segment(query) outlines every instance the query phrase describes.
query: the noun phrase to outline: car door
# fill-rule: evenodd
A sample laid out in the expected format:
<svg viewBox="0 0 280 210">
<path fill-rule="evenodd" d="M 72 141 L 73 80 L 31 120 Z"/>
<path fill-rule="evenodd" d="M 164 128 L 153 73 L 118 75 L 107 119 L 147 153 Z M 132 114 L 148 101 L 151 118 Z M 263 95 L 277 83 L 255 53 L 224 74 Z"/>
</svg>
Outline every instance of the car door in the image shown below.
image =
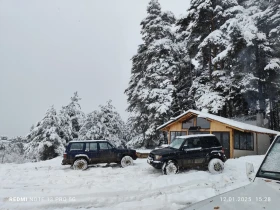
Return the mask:
<svg viewBox="0 0 280 210">
<path fill-rule="evenodd" d="M 110 151 L 110 161 L 113 162 L 118 162 L 119 160 L 118 155 L 118 151 L 114 146 L 109 143 L 108 144 L 108 148 Z"/>
<path fill-rule="evenodd" d="M 187 139 L 183 147 L 184 153 L 184 167 L 195 167 L 202 163 L 203 161 L 202 150 L 201 141 L 199 137 L 197 137 L 193 138 Z"/>
<path fill-rule="evenodd" d="M 98 152 L 98 146 L 97 142 L 88 142 L 90 143 L 86 143 L 85 152 L 85 153 L 89 158 L 90 163 L 93 164 L 98 163 L 100 158 L 100 156 Z"/>
<path fill-rule="evenodd" d="M 109 163 L 114 162 L 114 155 L 112 149 L 113 149 L 111 145 L 110 145 L 106 142 L 101 142 L 97 143 L 99 144 L 99 151 L 100 163 Z"/>
<path fill-rule="evenodd" d="M 207 137 L 209 136 L 201 138 L 202 149 L 201 154 L 204 163 L 207 163 L 210 156 L 210 154 L 212 150 L 213 141 L 213 137 Z"/>
</svg>

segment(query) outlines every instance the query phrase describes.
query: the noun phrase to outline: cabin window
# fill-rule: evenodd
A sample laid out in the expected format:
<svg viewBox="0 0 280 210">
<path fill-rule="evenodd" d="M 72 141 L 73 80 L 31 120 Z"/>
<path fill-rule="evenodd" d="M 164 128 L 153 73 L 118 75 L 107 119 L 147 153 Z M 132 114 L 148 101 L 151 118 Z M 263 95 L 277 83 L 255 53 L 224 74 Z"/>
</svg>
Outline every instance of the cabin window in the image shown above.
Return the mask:
<svg viewBox="0 0 280 210">
<path fill-rule="evenodd" d="M 209 129 L 210 127 L 210 122 L 207 120 L 203 118 L 199 118 L 198 116 L 197 121 L 197 126 L 201 127 L 199 128 Z"/>
<path fill-rule="evenodd" d="M 171 131 L 170 134 L 170 142 L 171 142 L 178 136 L 182 136 L 187 135 L 187 132 L 177 131 Z"/>
<path fill-rule="evenodd" d="M 234 131 L 234 149 L 241 150 L 248 150 L 253 151 L 254 149 L 254 142 L 253 133 L 243 132 L 238 131 Z"/>
<path fill-rule="evenodd" d="M 194 126 L 194 119 L 188 119 L 190 120 L 183 121 L 182 124 L 182 129 L 188 129 L 193 126 Z"/>
</svg>

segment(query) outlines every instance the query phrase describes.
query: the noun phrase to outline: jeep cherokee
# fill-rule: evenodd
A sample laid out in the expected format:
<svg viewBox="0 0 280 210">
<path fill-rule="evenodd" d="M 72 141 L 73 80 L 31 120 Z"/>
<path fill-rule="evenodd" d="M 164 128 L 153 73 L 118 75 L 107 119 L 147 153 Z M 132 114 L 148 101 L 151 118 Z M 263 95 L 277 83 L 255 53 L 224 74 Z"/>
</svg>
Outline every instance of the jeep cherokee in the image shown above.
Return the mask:
<svg viewBox="0 0 280 210">
<path fill-rule="evenodd" d="M 87 140 L 83 141 L 72 141 L 67 144 L 66 150 L 63 156 L 62 165 L 71 165 L 74 169 L 79 170 L 86 170 L 89 164 L 106 163 L 120 163 L 124 167 L 128 166 L 133 164 L 133 160 L 137 160 L 136 150 L 126 149 L 119 149 L 115 148 L 112 144 L 105 140 Z"/>
</svg>

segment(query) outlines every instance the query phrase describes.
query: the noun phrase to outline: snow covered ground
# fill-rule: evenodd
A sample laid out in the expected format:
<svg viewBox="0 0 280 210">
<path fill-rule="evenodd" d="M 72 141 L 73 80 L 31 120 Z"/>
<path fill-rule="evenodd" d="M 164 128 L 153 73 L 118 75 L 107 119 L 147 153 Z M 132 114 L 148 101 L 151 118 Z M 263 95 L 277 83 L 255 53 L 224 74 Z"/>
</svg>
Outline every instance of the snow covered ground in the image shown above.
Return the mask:
<svg viewBox="0 0 280 210">
<path fill-rule="evenodd" d="M 179 209 L 193 203 L 239 187 L 250 183 L 246 178 L 245 162 L 252 162 L 256 170 L 259 166 L 264 156 L 250 156 L 237 159 L 228 160 L 225 165 L 225 169 L 223 174 L 213 175 L 206 171 L 197 171 L 195 170 L 183 171 L 178 174 L 166 176 L 161 174 L 161 171 L 154 169 L 146 163 L 146 159 L 138 159 L 133 166 L 125 168 L 121 168 L 116 164 L 108 166 L 102 165 L 92 166 L 85 171 L 74 171 L 68 166 L 60 166 L 61 158 L 34 163 L 16 164 L 4 164 L 0 165 L 0 210 L 17 209 L 23 210 L 48 209 L 61 209 L 65 210 L 76 209 L 82 210 L 89 209 L 100 209 L 105 210 L 120 209 Z"/>
</svg>

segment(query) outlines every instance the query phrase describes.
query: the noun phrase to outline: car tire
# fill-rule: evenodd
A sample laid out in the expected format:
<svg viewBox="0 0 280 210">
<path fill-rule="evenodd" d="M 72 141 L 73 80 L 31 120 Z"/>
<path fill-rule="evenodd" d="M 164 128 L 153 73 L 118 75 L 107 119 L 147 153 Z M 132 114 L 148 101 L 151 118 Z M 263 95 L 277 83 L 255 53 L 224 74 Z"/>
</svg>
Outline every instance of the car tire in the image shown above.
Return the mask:
<svg viewBox="0 0 280 210">
<path fill-rule="evenodd" d="M 162 173 L 165 175 L 177 174 L 179 170 L 179 168 L 176 162 L 175 162 L 171 160 L 170 160 L 166 162 L 165 162 L 162 167 Z"/>
<path fill-rule="evenodd" d="M 75 160 L 74 164 L 73 165 L 73 169 L 76 170 L 86 170 L 88 167 L 88 162 L 84 159 L 80 159 L 82 158 Z"/>
<path fill-rule="evenodd" d="M 133 165 L 133 159 L 129 156 L 125 156 L 123 157 L 122 157 L 121 161 L 121 165 L 123 168 L 128 166 Z"/>
<path fill-rule="evenodd" d="M 211 174 L 218 174 L 222 173 L 224 169 L 224 165 L 223 161 L 217 158 L 214 158 L 210 160 L 208 165 L 208 169 Z"/>
</svg>

